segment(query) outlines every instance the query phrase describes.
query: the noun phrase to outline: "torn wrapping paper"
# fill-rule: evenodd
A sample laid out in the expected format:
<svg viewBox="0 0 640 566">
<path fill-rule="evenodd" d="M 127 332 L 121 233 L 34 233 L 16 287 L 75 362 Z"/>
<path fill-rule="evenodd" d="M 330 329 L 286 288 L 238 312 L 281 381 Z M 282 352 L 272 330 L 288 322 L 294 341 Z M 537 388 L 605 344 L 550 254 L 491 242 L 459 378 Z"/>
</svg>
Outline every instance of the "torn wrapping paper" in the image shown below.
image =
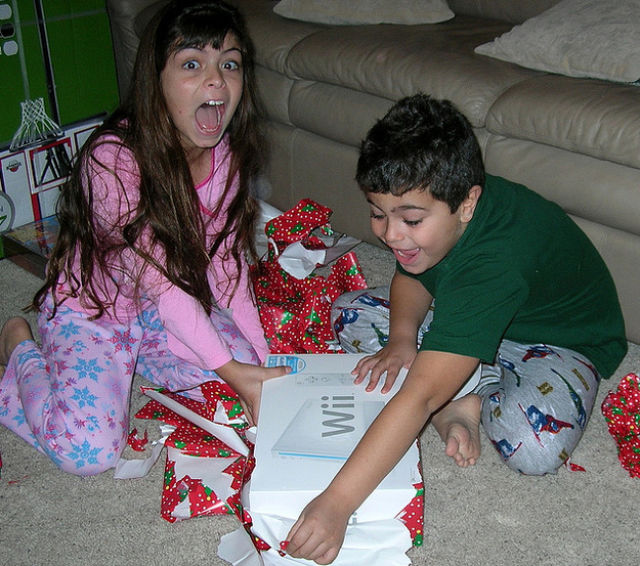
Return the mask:
<svg viewBox="0 0 640 566">
<path fill-rule="evenodd" d="M 249 430 L 236 394 L 229 386 L 221 382 L 211 381 L 200 386 L 206 402 L 195 401 L 179 394 L 143 387 L 144 393 L 153 399 L 136 414 L 137 418 L 156 419 L 176 428 L 164 441 L 167 450 L 161 511 L 161 516 L 170 522 L 206 515 L 235 514 L 243 521 L 240 491 L 253 470 L 252 443 Z"/>
<path fill-rule="evenodd" d="M 616 390 L 610 391 L 603 401 L 601 409 L 607 423 L 609 431 L 616 443 L 619 461 L 631 477 L 640 477 L 640 381 L 638 375 L 633 372 L 622 378 Z"/>
<path fill-rule="evenodd" d="M 168 450 L 161 507 L 161 515 L 170 522 L 206 515 L 235 514 L 242 525 L 237 531 L 222 537 L 218 555 L 235 566 L 278 566 L 314 563 L 289 557 L 283 551 L 282 543 L 303 507 L 330 482 L 376 414 L 400 386 L 402 375 L 389 394 L 366 393 L 363 386 L 354 386 L 349 372 L 360 355 L 269 356 L 267 365 L 290 365 L 295 373 L 266 383 L 261 412 L 261 426 L 256 437 L 246 423 L 236 394 L 225 383 L 209 382 L 200 386 L 206 402 L 195 401 L 177 393 L 147 388 L 142 390 L 153 399 L 135 415 L 140 418 L 160 420 L 173 430 L 165 440 Z M 416 442 L 396 467 L 351 518 L 343 547 L 334 564 L 338 566 L 406 566 L 411 563 L 405 553 L 412 545 L 419 546 L 422 542 L 424 492 Z M 300 438 L 313 429 L 313 408 L 307 416 L 308 402 L 321 409 L 319 425 L 327 433 L 318 440 Z M 311 397 L 302 400 L 296 391 L 311 391 Z M 239 440 L 243 448 L 237 451 L 228 445 L 236 445 Z M 253 456 L 257 441 L 258 467 Z M 205 428 L 194 425 L 199 421 Z M 294 431 L 293 438 L 286 431 Z"/>
<path fill-rule="evenodd" d="M 400 549 L 407 547 L 407 531 L 398 520 L 391 519 L 352 526 L 348 527 L 343 545 L 339 555 L 331 565 L 336 566 L 407 566 L 411 564 L 410 560 Z M 283 553 L 270 549 L 259 551 L 251 543 L 251 539 L 245 531 L 239 529 L 222 537 L 218 549 L 218 555 L 234 566 L 316 566 L 315 562 L 293 558 Z M 275 517 L 266 522 L 259 517 L 254 522 L 253 529 L 272 532 L 272 537 L 276 538 L 280 532 L 287 530 L 294 523 L 287 521 L 278 522 Z"/>
<path fill-rule="evenodd" d="M 254 270 L 254 285 L 261 321 L 272 353 L 322 353 L 331 351 L 337 348 L 330 320 L 331 303 L 344 292 L 367 288 L 366 282 L 356 256 L 351 249 L 360 241 L 346 236 L 335 238 L 328 221 L 332 210 L 309 199 L 303 199 L 292 209 L 266 222 L 265 231 L 269 244 L 269 250 Z M 331 264 L 329 276 L 319 275 L 314 269 Z"/>
<path fill-rule="evenodd" d="M 288 365 L 294 369 L 292 374 L 263 383 L 260 420 L 255 445 L 256 466 L 249 483 L 243 490 L 242 503 L 250 531 L 264 545 L 252 555 L 245 546 L 233 547 L 229 541 L 238 541 L 239 535 L 221 541 L 219 554 L 235 566 L 264 565 L 312 564 L 306 561 L 292 559 L 281 552 L 281 544 L 306 504 L 323 490 L 335 476 L 371 423 L 400 386 L 404 375 L 399 377 L 390 393 L 366 392 L 363 385 L 354 385 L 350 372 L 362 355 L 345 354 L 341 356 L 327 355 L 272 355 L 267 357 L 266 366 Z M 411 563 L 405 553 L 412 545 L 422 544 L 423 512 L 423 487 L 416 442 L 396 466 L 353 515 L 346 533 L 344 544 L 334 564 L 338 566 L 403 566 Z"/>
</svg>

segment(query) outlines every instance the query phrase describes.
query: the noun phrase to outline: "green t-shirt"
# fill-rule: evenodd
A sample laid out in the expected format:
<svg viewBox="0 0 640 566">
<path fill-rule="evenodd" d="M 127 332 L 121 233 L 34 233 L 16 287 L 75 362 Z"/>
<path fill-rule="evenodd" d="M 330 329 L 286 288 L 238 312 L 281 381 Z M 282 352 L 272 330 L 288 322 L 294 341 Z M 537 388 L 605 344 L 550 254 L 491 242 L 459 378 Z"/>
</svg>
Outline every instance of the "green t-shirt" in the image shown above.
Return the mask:
<svg viewBox="0 0 640 566">
<path fill-rule="evenodd" d="M 525 187 L 487 174 L 487 179 L 473 217 L 460 239 L 446 257 L 435 266 L 418 275 L 409 274 L 398 265 L 400 273 L 417 278 L 435 299 L 434 319 L 420 349 L 451 352 L 475 357 L 492 364 L 502 338 L 525 344 L 541 343 L 573 349 L 589 358 L 603 377 L 611 377 L 627 350 L 623 319 L 615 287 L 606 265 L 588 238 L 560 207 Z"/>
</svg>

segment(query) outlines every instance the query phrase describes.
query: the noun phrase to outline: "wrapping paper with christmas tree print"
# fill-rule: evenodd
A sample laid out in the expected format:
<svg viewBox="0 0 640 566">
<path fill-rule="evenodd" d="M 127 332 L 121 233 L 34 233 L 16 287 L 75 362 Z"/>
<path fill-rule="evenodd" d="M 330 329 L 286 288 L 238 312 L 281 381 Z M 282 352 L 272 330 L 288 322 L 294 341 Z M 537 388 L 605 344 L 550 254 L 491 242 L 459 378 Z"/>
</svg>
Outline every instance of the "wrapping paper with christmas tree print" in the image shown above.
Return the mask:
<svg viewBox="0 0 640 566">
<path fill-rule="evenodd" d="M 418 483 L 413 486 L 416 490 L 415 495 L 401 512 L 394 518 L 359 523 L 355 522 L 348 526 L 340 553 L 332 564 L 338 566 L 406 566 L 412 564 L 405 551 L 412 545 L 419 548 L 423 543 L 423 527 L 424 489 L 423 483 Z M 280 542 L 293 525 L 293 520 L 281 517 L 257 515 L 253 519 L 246 503 L 244 507 L 245 526 L 223 536 L 218 547 L 218 555 L 234 566 L 244 566 L 248 564 L 259 564 L 263 566 L 291 566 L 308 562 L 304 560 L 295 559 L 286 555 L 286 544 Z"/>
<path fill-rule="evenodd" d="M 295 254 L 302 250 L 308 252 L 312 266 L 323 266 L 315 252 L 328 252 L 332 246 L 324 237 L 333 234 L 329 222 L 331 210 L 309 199 L 303 199 L 294 208 L 265 223 L 265 232 L 270 243 L 267 255 L 261 260 L 259 269 L 254 270 L 254 285 L 261 321 L 272 353 L 325 353 L 338 349 L 330 321 L 331 307 L 334 300 L 344 292 L 365 289 L 367 285 L 355 253 L 350 251 L 340 256 L 331 266 L 329 276 L 321 275 L 313 271 L 305 277 L 300 278 L 293 275 L 282 266 L 282 257 L 295 246 Z M 326 261 L 327 254 L 323 253 L 322 257 Z"/>
<path fill-rule="evenodd" d="M 633 372 L 622 378 L 616 390 L 609 391 L 602 404 L 601 409 L 607 423 L 609 431 L 616 443 L 619 460 L 624 469 L 628 471 L 631 477 L 640 477 L 640 381 L 638 375 Z"/>
<path fill-rule="evenodd" d="M 166 440 L 167 454 L 164 478 L 164 487 L 161 504 L 161 516 L 169 522 L 207 515 L 235 514 L 243 522 L 243 515 L 240 496 L 241 488 L 250 476 L 254 465 L 252 454 L 253 445 L 247 436 L 248 427 L 236 393 L 227 384 L 211 381 L 200 386 L 206 402 L 195 401 L 177 393 L 162 391 L 162 394 L 199 416 L 227 427 L 246 444 L 247 450 L 235 450 L 215 436 L 167 407 L 158 400 L 151 400 L 136 414 L 137 418 L 159 420 L 176 428 Z"/>
</svg>

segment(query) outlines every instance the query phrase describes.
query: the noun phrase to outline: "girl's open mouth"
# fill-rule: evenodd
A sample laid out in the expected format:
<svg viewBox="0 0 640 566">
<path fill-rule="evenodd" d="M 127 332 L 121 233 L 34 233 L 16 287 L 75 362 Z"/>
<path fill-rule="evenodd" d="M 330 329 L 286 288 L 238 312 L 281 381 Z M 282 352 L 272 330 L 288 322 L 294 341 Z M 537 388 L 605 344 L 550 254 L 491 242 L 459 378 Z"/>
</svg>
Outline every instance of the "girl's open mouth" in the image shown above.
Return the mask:
<svg viewBox="0 0 640 566">
<path fill-rule="evenodd" d="M 222 101 L 211 100 L 204 103 L 196 110 L 195 117 L 199 128 L 206 134 L 217 134 L 221 129 L 225 106 Z"/>
</svg>

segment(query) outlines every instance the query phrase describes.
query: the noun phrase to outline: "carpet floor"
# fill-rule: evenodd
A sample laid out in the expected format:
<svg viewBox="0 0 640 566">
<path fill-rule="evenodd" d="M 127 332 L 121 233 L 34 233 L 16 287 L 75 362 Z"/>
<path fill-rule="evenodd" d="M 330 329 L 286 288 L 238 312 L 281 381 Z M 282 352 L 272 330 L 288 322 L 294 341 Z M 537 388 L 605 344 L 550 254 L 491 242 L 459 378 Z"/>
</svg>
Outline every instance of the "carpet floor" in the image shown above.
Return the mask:
<svg viewBox="0 0 640 566">
<path fill-rule="evenodd" d="M 636 566 L 640 560 L 638 521 L 640 506 L 640 479 L 631 478 L 618 462 L 615 444 L 609 435 L 599 407 L 604 397 L 627 373 L 640 371 L 640 346 L 631 344 L 628 355 L 611 379 L 601 384 L 597 404 L 584 436 L 571 460 L 587 470 L 581 473 L 562 468 L 557 474 L 544 477 L 523 477 L 508 470 L 488 442 L 483 444 L 483 455 L 475 467 L 460 470 L 444 456 L 441 441 L 429 426 L 420 436 L 425 486 L 425 544 L 408 552 L 413 564 L 421 566 Z M 159 517 L 163 482 L 163 457 L 145 478 L 134 480 L 115 480 L 111 471 L 87 479 L 66 474 L 10 432 L 0 426 L 0 451 L 3 463 L 0 485 L 0 563 L 9 566 L 85 565 L 100 566 L 145 564 L 174 566 L 191 565 L 221 566 L 227 564 L 216 555 L 219 536 L 238 527 L 234 517 L 203 517 L 170 524 Z M 0 262 L 0 324 L 20 311 L 42 282 L 5 259 Z M 387 283 L 393 270 L 394 260 L 388 253 L 367 244 L 360 244 L 356 250 L 370 287 Z M 131 414 L 148 400 L 134 389 Z"/>
</svg>

